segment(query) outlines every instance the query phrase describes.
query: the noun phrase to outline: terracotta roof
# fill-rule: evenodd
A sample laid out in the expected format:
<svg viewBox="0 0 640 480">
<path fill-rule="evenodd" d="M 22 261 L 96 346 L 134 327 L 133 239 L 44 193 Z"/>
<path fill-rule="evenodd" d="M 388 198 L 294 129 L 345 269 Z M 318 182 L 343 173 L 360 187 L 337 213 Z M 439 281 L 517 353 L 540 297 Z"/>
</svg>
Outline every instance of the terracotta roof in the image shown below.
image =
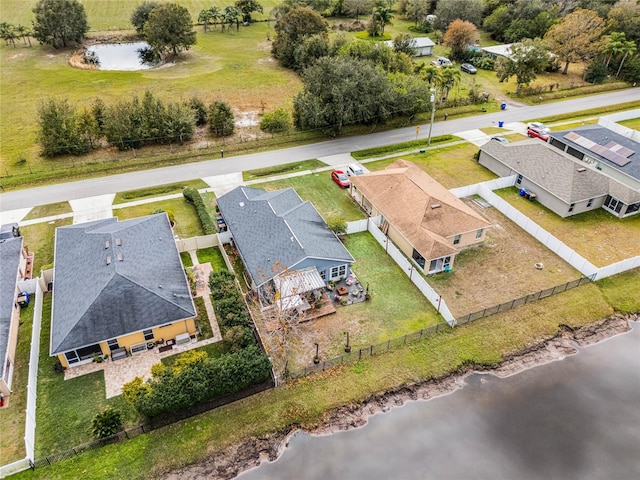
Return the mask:
<svg viewBox="0 0 640 480">
<path fill-rule="evenodd" d="M 452 237 L 467 232 L 489 227 L 489 222 L 413 163 L 402 160 L 398 160 L 383 170 L 351 178 L 352 183 L 360 193 L 366 197 L 403 236 L 427 259 L 438 258 L 459 251 L 452 245 Z"/>
</svg>

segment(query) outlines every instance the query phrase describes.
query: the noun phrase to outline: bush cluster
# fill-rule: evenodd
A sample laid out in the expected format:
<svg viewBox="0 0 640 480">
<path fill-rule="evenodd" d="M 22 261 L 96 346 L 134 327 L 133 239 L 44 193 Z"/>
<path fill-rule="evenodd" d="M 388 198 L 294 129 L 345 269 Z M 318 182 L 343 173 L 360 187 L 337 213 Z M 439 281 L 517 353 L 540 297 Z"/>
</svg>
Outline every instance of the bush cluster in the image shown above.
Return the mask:
<svg viewBox="0 0 640 480">
<path fill-rule="evenodd" d="M 245 305 L 240 293 L 237 288 L 233 275 L 227 271 L 219 271 L 217 272 L 212 272 L 209 279 L 209 284 L 217 317 L 219 319 L 223 338 L 231 351 L 239 350 L 255 343 L 255 338 L 253 334 Z"/>
<path fill-rule="evenodd" d="M 250 346 L 242 350 L 215 358 L 209 358 L 205 352 L 191 351 L 181 355 L 173 366 L 169 367 L 159 364 L 152 369 L 152 378 L 146 382 L 139 377 L 123 386 L 123 397 L 135 407 L 138 412 L 148 417 L 179 411 L 224 395 L 236 392 L 265 380 L 269 377 L 271 366 L 267 357 L 255 346 Z"/>
<path fill-rule="evenodd" d="M 204 202 L 201 195 L 197 189 L 188 187 L 183 190 L 183 195 L 186 200 L 194 205 L 203 228 L 205 235 L 215 234 L 217 231 L 214 223 L 206 209 Z"/>
</svg>

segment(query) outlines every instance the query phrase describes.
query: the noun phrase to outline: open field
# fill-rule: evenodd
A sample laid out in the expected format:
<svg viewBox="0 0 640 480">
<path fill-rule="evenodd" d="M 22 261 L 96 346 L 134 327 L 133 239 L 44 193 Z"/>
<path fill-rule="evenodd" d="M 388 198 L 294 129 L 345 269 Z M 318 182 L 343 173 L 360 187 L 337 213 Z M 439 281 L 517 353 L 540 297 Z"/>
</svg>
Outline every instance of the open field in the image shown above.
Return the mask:
<svg viewBox="0 0 640 480">
<path fill-rule="evenodd" d="M 535 222 L 562 241 L 599 268 L 625 259 L 640 255 L 640 215 L 620 219 L 601 208 L 590 212 L 586 212 L 563 219 L 538 203 L 525 200 L 519 196 L 519 191 L 515 187 L 494 191 L 500 196 Z"/>
<path fill-rule="evenodd" d="M 540 290 L 565 283 L 580 278 L 581 274 L 494 208 L 481 208 L 470 200 L 466 200 L 467 204 L 490 221 L 492 225 L 487 231 L 484 245 L 463 250 L 456 258 L 451 272 L 427 277 L 427 281 L 443 297 L 454 316 L 458 317 L 485 309 Z M 542 263 L 544 267 L 541 271 L 535 268 L 535 263 Z"/>
</svg>

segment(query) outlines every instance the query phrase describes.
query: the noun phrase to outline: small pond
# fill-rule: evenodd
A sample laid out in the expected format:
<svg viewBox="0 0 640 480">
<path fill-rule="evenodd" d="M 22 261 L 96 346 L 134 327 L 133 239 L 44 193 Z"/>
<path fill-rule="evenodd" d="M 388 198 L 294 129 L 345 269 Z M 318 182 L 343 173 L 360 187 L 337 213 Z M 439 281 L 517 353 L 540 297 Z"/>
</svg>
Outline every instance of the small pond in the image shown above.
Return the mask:
<svg viewBox="0 0 640 480">
<path fill-rule="evenodd" d="M 134 42 L 132 43 L 102 44 L 88 47 L 85 56 L 88 58 L 93 57 L 97 59 L 98 68 L 101 70 L 109 70 L 132 71 L 150 69 L 158 66 L 158 63 L 147 63 L 143 61 L 140 51 L 150 47 L 146 42 Z"/>
</svg>

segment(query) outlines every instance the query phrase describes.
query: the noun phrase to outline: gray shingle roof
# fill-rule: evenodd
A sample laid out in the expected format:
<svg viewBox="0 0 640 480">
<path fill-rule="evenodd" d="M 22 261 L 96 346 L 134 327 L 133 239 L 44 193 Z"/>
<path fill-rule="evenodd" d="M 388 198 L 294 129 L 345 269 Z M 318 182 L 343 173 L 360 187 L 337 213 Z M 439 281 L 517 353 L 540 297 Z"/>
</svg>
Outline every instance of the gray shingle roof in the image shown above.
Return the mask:
<svg viewBox="0 0 640 480">
<path fill-rule="evenodd" d="M 13 307 L 16 300 L 16 288 L 21 257 L 21 253 L 23 240 L 22 237 L 15 237 L 0 241 L 0 363 L 0 379 L 4 374 L 4 367 L 8 350 L 9 334 L 11 322 Z"/>
<path fill-rule="evenodd" d="M 331 230 L 311 203 L 307 201 L 303 202 L 293 188 L 268 192 L 258 189 L 240 186 L 217 199 L 217 203 L 229 229 L 247 270 L 256 286 L 263 284 L 286 268 L 293 268 L 303 260 L 309 258 L 328 259 L 353 263 L 353 258 Z"/>
<path fill-rule="evenodd" d="M 51 355 L 195 316 L 195 310 L 186 278 L 167 215 L 163 213 L 119 222 L 113 218 L 64 227 L 56 229 L 53 306 L 51 340 Z"/>
<path fill-rule="evenodd" d="M 545 142 L 535 139 L 505 145 L 495 141 L 488 141 L 481 149 L 512 169 L 556 196 L 568 204 L 608 194 L 610 179 L 571 156 Z"/>
<path fill-rule="evenodd" d="M 567 144 L 573 148 L 594 158 L 640 181 L 640 143 L 599 125 L 591 125 L 574 129 L 555 132 L 551 132 L 550 136 L 557 139 L 563 143 Z M 628 157 L 629 163 L 624 166 L 620 166 L 585 147 L 564 138 L 564 135 L 570 132 L 574 132 L 602 146 L 606 145 L 610 142 L 614 142 L 635 152 Z"/>
</svg>

